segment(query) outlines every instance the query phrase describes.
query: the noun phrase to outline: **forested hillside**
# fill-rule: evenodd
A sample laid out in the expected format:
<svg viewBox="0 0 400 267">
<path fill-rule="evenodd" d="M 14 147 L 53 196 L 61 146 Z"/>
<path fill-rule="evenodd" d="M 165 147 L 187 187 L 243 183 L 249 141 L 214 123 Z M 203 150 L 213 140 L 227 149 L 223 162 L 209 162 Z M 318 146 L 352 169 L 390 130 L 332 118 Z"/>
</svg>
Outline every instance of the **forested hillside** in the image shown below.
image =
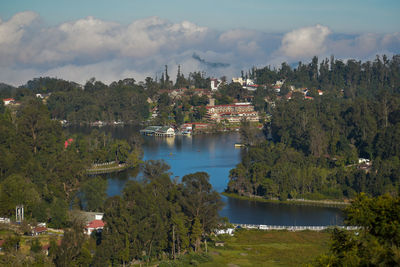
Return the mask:
<svg viewBox="0 0 400 267">
<path fill-rule="evenodd" d="M 50 220 L 50 225 L 58 228 L 68 224 L 66 215 L 69 205 L 82 185 L 88 180 L 86 170 L 91 164 L 111 161 L 126 162 L 134 166 L 138 164 L 140 155 L 140 149 L 134 140 L 117 140 L 95 131 L 89 136 L 79 135 L 68 136 L 63 132 L 60 122 L 50 119 L 50 114 L 46 106 L 39 99 L 26 97 L 16 112 L 4 108 L 0 114 L 0 216 L 10 217 L 15 211 L 15 206 L 21 204 L 25 205 L 26 218 L 45 222 Z"/>
<path fill-rule="evenodd" d="M 273 140 L 260 142 L 248 149 L 239 165 L 231 171 L 228 191 L 263 196 L 269 198 L 312 198 L 316 199 L 331 198 L 338 199 L 354 197 L 355 193 L 364 192 L 373 195 L 387 193 L 398 194 L 400 183 L 400 122 L 400 56 L 395 56 L 390 60 L 385 56 L 372 62 L 358 62 L 351 59 L 345 63 L 338 60 L 323 60 L 320 66 L 316 57 L 310 64 L 305 65 L 300 63 L 296 69 L 292 69 L 284 63 L 279 70 L 264 69 L 256 70 L 257 77 L 260 82 L 270 83 L 275 80 L 286 79 L 280 93 L 285 96 L 291 86 L 307 88 L 313 98 L 305 99 L 302 93 L 294 91 L 290 98 L 271 95 L 265 109 L 270 111 L 272 116 L 267 130 L 272 134 Z M 372 163 L 369 167 L 359 163 L 359 158 L 370 159 Z M 319 95 L 316 90 L 322 90 L 324 95 Z"/>
</svg>

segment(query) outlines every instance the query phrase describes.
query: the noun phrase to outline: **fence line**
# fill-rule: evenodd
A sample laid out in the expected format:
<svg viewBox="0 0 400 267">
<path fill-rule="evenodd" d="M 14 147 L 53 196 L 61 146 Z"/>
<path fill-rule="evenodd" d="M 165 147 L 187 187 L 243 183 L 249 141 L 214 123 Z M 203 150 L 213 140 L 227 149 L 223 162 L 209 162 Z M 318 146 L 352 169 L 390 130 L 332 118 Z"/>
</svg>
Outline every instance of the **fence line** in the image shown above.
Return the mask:
<svg viewBox="0 0 400 267">
<path fill-rule="evenodd" d="M 236 227 L 235 228 L 239 227 L 247 229 L 251 229 L 270 230 L 279 230 L 300 231 L 309 230 L 316 231 L 320 231 L 332 228 L 338 228 L 348 230 L 356 230 L 360 228 L 356 226 L 292 226 L 272 225 L 266 225 L 246 224 L 238 224 L 234 223 L 232 224 Z"/>
</svg>

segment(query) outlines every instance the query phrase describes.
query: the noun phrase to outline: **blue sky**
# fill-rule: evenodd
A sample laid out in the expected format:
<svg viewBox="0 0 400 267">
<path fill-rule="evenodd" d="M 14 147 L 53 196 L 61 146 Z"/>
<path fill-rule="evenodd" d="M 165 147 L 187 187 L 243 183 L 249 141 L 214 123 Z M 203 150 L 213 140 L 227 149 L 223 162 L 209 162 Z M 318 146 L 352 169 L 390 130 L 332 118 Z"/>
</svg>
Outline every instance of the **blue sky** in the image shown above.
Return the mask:
<svg viewBox="0 0 400 267">
<path fill-rule="evenodd" d="M 35 77 L 42 76 L 58 77 L 82 83 L 94 77 L 107 83 L 129 77 L 141 80 L 148 76 L 159 76 L 165 65 L 169 66 L 170 73 L 173 77 L 179 64 L 186 75 L 190 72 L 201 70 L 214 77 L 239 75 L 241 70 L 247 70 L 254 66 L 261 67 L 268 65 L 279 67 L 282 62 L 295 63 L 299 61 L 308 62 L 314 56 L 324 59 L 333 55 L 339 59 L 373 60 L 378 55 L 385 54 L 389 57 L 400 52 L 400 0 L 338 0 L 334 1 L 298 0 L 196 0 L 64 0 L 0 0 L 0 81 L 18 86 Z M 205 62 L 224 64 L 205 64 Z"/>
<path fill-rule="evenodd" d="M 221 30 L 236 28 L 254 29 L 263 31 L 276 32 L 288 31 L 298 27 L 309 26 L 313 24 L 323 24 L 338 32 L 351 33 L 371 32 L 382 33 L 397 31 L 400 26 L 400 1 L 396 0 L 338 0 L 334 1 L 308 0 L 276 0 L 272 1 L 266 0 L 182 0 L 86 0 L 35 0 L 1 0 L 0 5 L 0 16 L 4 19 L 8 19 L 16 13 L 23 11 L 36 11 L 46 23 L 56 24 L 89 16 L 121 23 L 129 23 L 133 20 L 145 18 L 151 16 L 158 16 L 176 22 L 187 20 L 205 26 Z"/>
</svg>

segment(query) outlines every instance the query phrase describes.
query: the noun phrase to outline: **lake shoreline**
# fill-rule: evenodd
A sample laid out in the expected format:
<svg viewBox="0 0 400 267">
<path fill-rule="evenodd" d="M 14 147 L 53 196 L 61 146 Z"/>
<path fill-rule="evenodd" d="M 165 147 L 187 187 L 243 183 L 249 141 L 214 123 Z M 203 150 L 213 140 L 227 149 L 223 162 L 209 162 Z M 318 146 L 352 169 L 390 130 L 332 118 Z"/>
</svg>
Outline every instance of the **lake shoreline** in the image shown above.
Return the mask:
<svg viewBox="0 0 400 267">
<path fill-rule="evenodd" d="M 221 192 L 220 194 L 230 198 L 238 199 L 242 200 L 258 202 L 271 203 L 279 204 L 294 205 L 312 206 L 325 207 L 331 207 L 338 208 L 342 209 L 346 207 L 351 203 L 349 202 L 343 202 L 327 200 L 287 200 L 283 201 L 281 200 L 267 199 L 260 197 L 241 196 L 235 193 Z"/>
</svg>

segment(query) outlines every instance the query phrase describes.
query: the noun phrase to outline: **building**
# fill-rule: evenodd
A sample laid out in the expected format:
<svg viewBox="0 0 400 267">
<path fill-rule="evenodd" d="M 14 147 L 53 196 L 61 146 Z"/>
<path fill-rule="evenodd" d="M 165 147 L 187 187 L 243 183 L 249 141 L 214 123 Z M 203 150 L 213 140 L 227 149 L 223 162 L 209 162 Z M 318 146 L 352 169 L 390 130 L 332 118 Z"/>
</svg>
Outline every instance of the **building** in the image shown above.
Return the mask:
<svg viewBox="0 0 400 267">
<path fill-rule="evenodd" d="M 155 136 L 161 136 L 170 137 L 175 136 L 175 131 L 172 127 L 166 126 L 164 126 L 160 128 L 156 131 L 154 133 Z"/>
<path fill-rule="evenodd" d="M 144 129 L 140 130 L 140 132 L 141 134 L 151 136 L 155 134 L 155 132 L 162 128 L 162 126 L 149 126 Z"/>
<path fill-rule="evenodd" d="M 232 80 L 233 83 L 238 83 L 243 86 L 244 82 L 245 82 L 242 77 L 237 77 L 239 78 L 233 77 Z"/>
<path fill-rule="evenodd" d="M 230 112 L 231 113 L 238 113 L 245 112 L 254 111 L 254 105 L 253 107 L 250 103 L 246 102 L 247 103 L 238 103 L 225 105 L 221 105 L 209 106 L 206 107 L 209 114 L 214 114 Z"/>
<path fill-rule="evenodd" d="M 34 228 L 33 227 L 31 234 L 33 236 L 35 236 L 47 233 L 47 228 L 43 226 L 38 226 Z"/>
<path fill-rule="evenodd" d="M 207 106 L 207 113 L 206 118 L 212 121 L 220 122 L 221 121 L 227 120 L 228 122 L 237 123 L 244 119 L 255 122 L 259 120 L 258 112 L 254 110 L 254 106 L 249 103 L 234 103 L 236 104 L 226 105 Z"/>
<path fill-rule="evenodd" d="M 235 230 L 234 228 L 226 228 L 228 229 L 224 229 L 216 230 L 216 235 L 227 234 L 233 236 L 233 234 Z"/>
<path fill-rule="evenodd" d="M 0 223 L 4 223 L 9 224 L 10 222 L 10 218 L 2 217 L 0 217 Z"/>
<path fill-rule="evenodd" d="M 6 98 L 4 99 L 3 100 L 5 106 L 11 105 L 16 103 L 14 98 Z"/>
<path fill-rule="evenodd" d="M 104 214 L 100 212 L 89 212 L 77 210 L 72 210 L 69 214 L 70 218 L 74 220 L 82 221 L 86 224 L 94 220 L 102 220 Z"/>
<path fill-rule="evenodd" d="M 185 123 L 181 125 L 181 129 L 191 130 L 196 129 L 205 129 L 210 127 L 210 124 L 208 123 L 201 123 L 195 122 L 193 123 Z"/>
<path fill-rule="evenodd" d="M 212 78 L 210 82 L 211 86 L 211 90 L 214 91 L 218 90 L 220 85 L 222 84 L 222 81 L 218 79 Z"/>
<path fill-rule="evenodd" d="M 95 231 L 102 231 L 105 225 L 105 223 L 101 220 L 92 220 L 94 221 L 90 221 L 87 225 L 86 223 L 85 230 L 85 234 L 90 235 Z"/>
</svg>

